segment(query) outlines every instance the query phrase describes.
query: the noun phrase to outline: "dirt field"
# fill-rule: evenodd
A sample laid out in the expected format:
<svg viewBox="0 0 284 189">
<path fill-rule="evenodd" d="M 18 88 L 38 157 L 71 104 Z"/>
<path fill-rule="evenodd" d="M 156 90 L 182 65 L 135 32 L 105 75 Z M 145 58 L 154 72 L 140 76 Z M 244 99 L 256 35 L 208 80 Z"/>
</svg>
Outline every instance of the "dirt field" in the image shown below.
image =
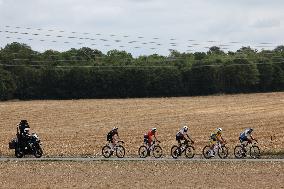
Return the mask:
<svg viewBox="0 0 284 189">
<path fill-rule="evenodd" d="M 168 98 L 137 99 L 87 100 L 47 101 L 28 101 L 0 102 L 0 127 L 1 131 L 0 142 L 0 151 L 3 156 L 13 156 L 13 151 L 8 151 L 8 142 L 15 134 L 16 126 L 21 119 L 27 119 L 31 126 L 32 131 L 37 132 L 43 141 L 45 156 L 81 156 L 100 155 L 102 146 L 106 143 L 106 134 L 113 126 L 118 126 L 121 139 L 126 141 L 127 156 L 135 156 L 139 147 L 142 143 L 143 139 L 143 135 L 150 127 L 157 127 L 158 131 L 158 137 L 162 142 L 165 154 L 169 154 L 170 148 L 175 142 L 175 134 L 184 123 L 189 125 L 191 135 L 196 142 L 197 153 L 200 153 L 203 146 L 207 143 L 210 134 L 216 127 L 222 127 L 224 131 L 224 136 L 227 140 L 232 154 L 232 147 L 238 143 L 238 136 L 241 131 L 249 126 L 255 128 L 255 135 L 259 140 L 260 147 L 266 152 L 276 152 L 283 151 L 284 143 L 284 93 L 267 93 L 262 94 L 224 95 L 218 96 L 196 97 Z"/>
<path fill-rule="evenodd" d="M 269 162 L 265 163 L 255 162 L 183 162 L 151 162 L 104 162 L 86 162 L 82 163 L 74 162 L 0 162 L 0 168 L 1 172 L 0 177 L 0 182 L 1 188 L 203 188 L 279 188 L 284 188 L 284 162 Z M 25 170 L 23 172 L 18 170 Z"/>
</svg>

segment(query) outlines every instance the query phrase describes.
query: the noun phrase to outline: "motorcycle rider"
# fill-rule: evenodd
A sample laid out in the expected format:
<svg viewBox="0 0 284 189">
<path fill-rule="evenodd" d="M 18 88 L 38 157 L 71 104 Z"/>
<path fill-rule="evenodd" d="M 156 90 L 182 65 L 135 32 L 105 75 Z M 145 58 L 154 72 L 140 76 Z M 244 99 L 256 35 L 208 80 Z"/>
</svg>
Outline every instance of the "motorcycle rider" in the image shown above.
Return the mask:
<svg viewBox="0 0 284 189">
<path fill-rule="evenodd" d="M 25 147 L 32 144 L 32 137 L 30 133 L 30 128 L 25 128 L 23 133 L 22 134 L 22 140 L 23 144 Z"/>
<path fill-rule="evenodd" d="M 187 141 L 191 141 L 192 144 L 194 144 L 194 142 L 189 136 L 187 132 L 188 132 L 188 126 L 184 125 L 186 126 L 184 126 L 177 132 L 176 136 L 176 140 L 178 143 L 180 148 L 182 144 L 181 142 L 182 140 Z"/>
<path fill-rule="evenodd" d="M 27 120 L 21 120 L 18 126 L 20 132 L 18 136 L 19 141 L 21 145 L 25 147 L 25 145 L 26 147 L 31 139 L 31 136 L 29 132 L 30 128 L 30 127 Z"/>
<path fill-rule="evenodd" d="M 18 125 L 20 132 L 20 134 L 24 133 L 24 129 L 26 128 L 30 128 L 30 127 L 27 120 L 21 120 L 19 124 Z"/>
</svg>

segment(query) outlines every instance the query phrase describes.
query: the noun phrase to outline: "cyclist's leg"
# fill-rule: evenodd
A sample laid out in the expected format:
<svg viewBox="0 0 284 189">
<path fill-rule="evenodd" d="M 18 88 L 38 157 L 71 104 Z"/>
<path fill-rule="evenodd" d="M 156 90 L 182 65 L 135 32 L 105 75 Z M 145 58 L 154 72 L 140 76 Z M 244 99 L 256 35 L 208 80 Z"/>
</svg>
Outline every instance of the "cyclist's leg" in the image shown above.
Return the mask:
<svg viewBox="0 0 284 189">
<path fill-rule="evenodd" d="M 112 137 L 109 135 L 107 135 L 107 141 L 110 147 L 112 147 L 112 143 L 111 145 L 112 141 Z"/>
<path fill-rule="evenodd" d="M 111 146 L 112 150 L 113 150 L 116 144 L 114 143 L 116 142 L 114 137 L 112 137 L 111 142 Z"/>
<path fill-rule="evenodd" d="M 181 147 L 181 140 L 180 136 L 176 135 L 176 140 L 178 143 L 179 147 Z"/>
<path fill-rule="evenodd" d="M 217 140 L 215 139 L 210 139 L 210 145 L 211 143 L 210 148 L 212 150 L 214 150 L 215 144 L 216 146 Z"/>
<path fill-rule="evenodd" d="M 210 141 L 211 147 L 210 145 L 210 149 L 209 153 L 210 151 L 210 156 L 214 157 L 214 149 L 217 144 L 215 143 L 217 143 L 216 139 L 214 140 L 215 139 L 211 139 Z"/>
<path fill-rule="evenodd" d="M 148 139 L 148 147 L 149 149 L 152 145 L 152 138 L 150 136 Z"/>
<path fill-rule="evenodd" d="M 149 146 L 149 142 L 148 135 L 144 135 L 144 143 L 148 148 Z"/>
<path fill-rule="evenodd" d="M 240 139 L 241 144 L 244 149 L 245 149 L 249 142 L 248 138 L 247 137 L 245 138 Z"/>
</svg>

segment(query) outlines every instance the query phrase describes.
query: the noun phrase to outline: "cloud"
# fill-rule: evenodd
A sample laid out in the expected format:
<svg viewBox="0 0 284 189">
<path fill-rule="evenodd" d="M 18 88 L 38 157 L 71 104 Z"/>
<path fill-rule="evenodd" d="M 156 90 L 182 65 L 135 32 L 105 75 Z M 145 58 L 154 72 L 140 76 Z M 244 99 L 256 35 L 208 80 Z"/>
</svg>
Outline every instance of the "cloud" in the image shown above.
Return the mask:
<svg viewBox="0 0 284 189">
<path fill-rule="evenodd" d="M 252 26 L 258 28 L 265 28 L 280 27 L 281 25 L 281 23 L 279 19 L 261 19 L 263 20 L 258 20 L 253 23 Z"/>
<path fill-rule="evenodd" d="M 175 38 L 179 44 L 173 48 L 182 51 L 186 51 L 190 45 L 187 41 L 189 39 L 196 39 L 200 45 L 194 49 L 199 50 L 204 50 L 203 47 L 214 44 L 207 44 L 206 41 L 211 40 L 216 40 L 219 44 L 231 41 L 241 41 L 243 44 L 262 41 L 284 41 L 283 28 L 280 21 L 284 19 L 284 13 L 282 9 L 284 6 L 284 1 L 278 0 L 274 0 L 273 3 L 265 0 L 241 0 L 237 1 L 223 0 L 214 1 L 210 0 L 180 0 L 176 1 L 168 0 L 62 0 L 0 0 L 0 31 L 5 25 L 52 29 L 56 28 L 59 30 L 95 33 L 102 33 L 103 37 L 111 40 L 109 34 L 114 34 L 118 36 L 129 35 L 132 40 L 136 40 L 138 36 L 143 36 L 142 42 L 151 42 L 153 38 L 158 37 L 159 43 L 164 44 L 155 50 L 148 50 L 153 47 L 149 45 L 138 52 L 143 54 L 151 52 L 168 52 L 168 48 L 172 48 L 169 44 L 171 38 Z M 64 50 L 75 46 L 63 44 L 51 44 L 28 41 L 32 46 L 39 49 L 54 48 L 58 50 Z M 110 47 L 106 47 L 100 43 L 97 48 L 107 50 L 118 47 L 113 42 Z M 5 36 L 0 33 L 0 46 L 4 46 L 6 41 Z M 135 49 L 130 46 L 126 49 L 135 53 Z M 127 44 L 127 39 L 122 38 L 126 42 Z"/>
</svg>

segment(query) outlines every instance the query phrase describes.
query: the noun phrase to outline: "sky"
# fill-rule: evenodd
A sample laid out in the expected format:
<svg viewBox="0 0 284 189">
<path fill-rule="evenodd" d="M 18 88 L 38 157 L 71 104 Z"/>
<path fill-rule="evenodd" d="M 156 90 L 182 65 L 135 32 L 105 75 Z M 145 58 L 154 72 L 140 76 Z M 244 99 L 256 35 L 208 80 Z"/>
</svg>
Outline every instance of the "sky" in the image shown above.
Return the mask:
<svg viewBox="0 0 284 189">
<path fill-rule="evenodd" d="M 169 54 L 169 48 L 183 52 L 207 51 L 210 46 L 218 46 L 225 51 L 230 50 L 234 51 L 243 46 L 249 46 L 259 49 L 272 49 L 277 46 L 284 44 L 284 0 L 278 0 L 193 0 L 69 0 L 0 0 L 0 47 L 4 47 L 8 43 L 15 41 L 28 44 L 35 50 L 42 51 L 50 49 L 64 51 L 73 48 L 88 47 L 106 52 L 113 49 L 125 50 L 137 56 L 157 53 L 164 55 Z"/>
</svg>

